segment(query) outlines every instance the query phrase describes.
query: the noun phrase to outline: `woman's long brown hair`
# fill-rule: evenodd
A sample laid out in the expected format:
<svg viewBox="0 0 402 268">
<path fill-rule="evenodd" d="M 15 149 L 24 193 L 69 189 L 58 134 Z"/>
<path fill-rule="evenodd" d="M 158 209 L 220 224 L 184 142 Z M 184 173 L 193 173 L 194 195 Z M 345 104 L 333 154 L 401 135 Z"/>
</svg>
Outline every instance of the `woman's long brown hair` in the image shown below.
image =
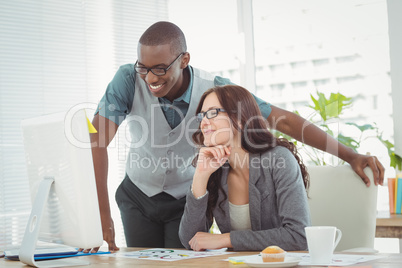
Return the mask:
<svg viewBox="0 0 402 268">
<path fill-rule="evenodd" d="M 222 107 L 227 113 L 234 128 L 241 133 L 241 146 L 247 153 L 263 153 L 277 146 L 281 146 L 290 150 L 296 159 L 300 167 L 305 188 L 309 188 L 309 177 L 306 168 L 297 152 L 296 146 L 291 142 L 283 138 L 276 138 L 268 129 L 268 122 L 262 115 L 258 106 L 252 94 L 243 87 L 235 85 L 226 85 L 212 88 L 206 91 L 201 98 L 195 113 L 200 113 L 206 97 L 211 93 L 215 93 Z M 213 217 L 212 211 L 216 206 L 220 190 L 224 195 L 224 201 L 227 197 L 221 185 L 222 166 L 212 174 L 208 182 L 207 189 L 209 193 L 207 211 L 206 210 L 207 218 L 212 221 Z M 199 146 L 203 146 L 204 138 L 199 126 L 199 128 L 192 136 L 194 142 Z M 198 154 L 193 161 L 193 166 L 197 164 Z M 218 205 L 221 207 L 222 202 Z"/>
</svg>

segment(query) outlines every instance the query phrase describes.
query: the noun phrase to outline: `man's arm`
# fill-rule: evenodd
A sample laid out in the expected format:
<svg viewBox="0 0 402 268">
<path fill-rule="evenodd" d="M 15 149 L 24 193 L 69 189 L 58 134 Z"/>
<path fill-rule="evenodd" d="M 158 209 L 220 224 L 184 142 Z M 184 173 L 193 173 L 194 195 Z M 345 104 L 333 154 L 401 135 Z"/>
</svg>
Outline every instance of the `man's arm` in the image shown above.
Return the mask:
<svg viewBox="0 0 402 268">
<path fill-rule="evenodd" d="M 91 134 L 91 143 L 97 189 L 99 206 L 102 225 L 103 238 L 108 244 L 109 251 L 113 252 L 119 250 L 115 243 L 115 235 L 114 224 L 111 216 L 107 184 L 108 164 L 108 160 L 107 147 L 116 134 L 118 127 L 114 122 L 98 114 L 96 114 L 92 122 L 98 133 Z M 99 249 L 95 249 L 96 252 Z"/>
<path fill-rule="evenodd" d="M 294 113 L 287 111 L 271 105 L 272 110 L 267 119 L 271 128 L 276 129 L 287 135 L 292 137 L 299 141 L 316 148 L 336 156 L 349 163 L 353 169 L 362 179 L 368 187 L 370 184 L 370 180 L 364 172 L 363 170 L 367 165 L 372 169 L 375 183 L 376 185 L 383 184 L 384 176 L 384 168 L 375 156 L 362 155 L 355 152 L 350 148 L 342 144 L 325 132 L 310 122 Z"/>
</svg>

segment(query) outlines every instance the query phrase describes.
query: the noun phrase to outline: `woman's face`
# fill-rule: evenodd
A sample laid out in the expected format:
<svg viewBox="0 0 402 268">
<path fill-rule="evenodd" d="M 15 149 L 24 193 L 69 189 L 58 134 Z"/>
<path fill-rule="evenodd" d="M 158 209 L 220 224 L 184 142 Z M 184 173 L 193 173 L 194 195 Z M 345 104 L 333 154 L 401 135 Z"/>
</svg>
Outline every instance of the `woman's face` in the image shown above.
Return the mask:
<svg viewBox="0 0 402 268">
<path fill-rule="evenodd" d="M 232 144 L 234 134 L 232 124 L 226 112 L 219 111 L 215 117 L 208 119 L 206 115 L 203 118 L 200 124 L 200 128 L 203 134 L 204 140 L 204 145 L 210 147 L 220 145 L 225 145 L 227 146 Z M 203 113 L 207 112 L 207 111 L 216 109 L 223 108 L 218 99 L 216 93 L 210 93 L 205 99 L 200 112 Z"/>
</svg>

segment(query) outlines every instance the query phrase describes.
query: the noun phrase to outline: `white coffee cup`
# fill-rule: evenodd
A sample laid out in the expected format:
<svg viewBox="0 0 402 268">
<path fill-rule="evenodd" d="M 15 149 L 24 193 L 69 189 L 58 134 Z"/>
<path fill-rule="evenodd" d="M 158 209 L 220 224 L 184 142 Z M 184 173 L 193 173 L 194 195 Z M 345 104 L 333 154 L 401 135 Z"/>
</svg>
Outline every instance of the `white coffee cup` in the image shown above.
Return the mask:
<svg viewBox="0 0 402 268">
<path fill-rule="evenodd" d="M 342 232 L 334 226 L 309 226 L 311 227 L 305 227 L 305 229 L 310 257 L 310 259 L 312 264 L 329 264 L 332 259 L 333 253 L 340 240 L 342 236 Z M 337 236 L 335 240 L 336 233 Z"/>
</svg>

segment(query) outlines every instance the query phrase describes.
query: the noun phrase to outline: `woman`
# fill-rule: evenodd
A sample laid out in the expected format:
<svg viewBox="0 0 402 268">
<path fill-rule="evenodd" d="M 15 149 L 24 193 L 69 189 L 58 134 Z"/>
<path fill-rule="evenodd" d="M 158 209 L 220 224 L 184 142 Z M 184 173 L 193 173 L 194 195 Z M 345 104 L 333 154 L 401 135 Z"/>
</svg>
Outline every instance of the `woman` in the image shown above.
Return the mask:
<svg viewBox="0 0 402 268">
<path fill-rule="evenodd" d="M 198 250 L 215 249 L 227 247 L 236 250 L 261 250 L 270 245 L 276 245 L 286 250 L 307 250 L 307 245 L 304 227 L 310 225 L 309 211 L 307 201 L 306 189 L 308 185 L 308 175 L 305 167 L 298 156 L 294 145 L 284 139 L 277 139 L 268 131 L 267 121 L 263 118 L 253 97 L 247 90 L 239 86 L 229 85 L 210 89 L 203 94 L 197 109 L 197 118 L 200 122 L 199 130 L 193 135 L 193 141 L 201 147 L 195 160 L 196 168 L 191 189 L 188 194 L 184 213 L 180 224 L 179 233 L 182 244 L 188 249 Z M 208 234 L 214 218 L 222 234 Z"/>
</svg>

